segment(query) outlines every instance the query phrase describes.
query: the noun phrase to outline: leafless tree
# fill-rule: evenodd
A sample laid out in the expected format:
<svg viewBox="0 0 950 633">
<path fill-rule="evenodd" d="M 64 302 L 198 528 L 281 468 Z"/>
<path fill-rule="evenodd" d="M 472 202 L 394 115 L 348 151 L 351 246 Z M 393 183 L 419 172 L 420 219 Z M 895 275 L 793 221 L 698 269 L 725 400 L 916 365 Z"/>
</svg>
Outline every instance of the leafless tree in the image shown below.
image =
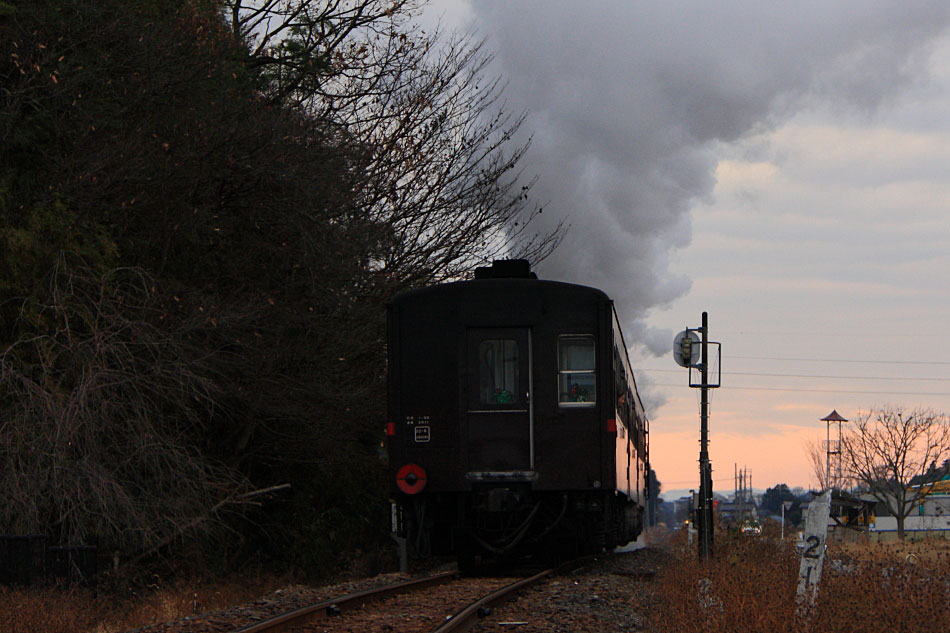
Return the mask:
<svg viewBox="0 0 950 633">
<path fill-rule="evenodd" d="M 826 461 L 826 452 L 820 439 L 806 440 L 805 445 L 805 451 L 808 462 L 812 470 L 811 473 L 817 486 L 817 490 L 824 490 L 828 487 Z"/>
<path fill-rule="evenodd" d="M 269 95 L 296 104 L 313 119 L 338 128 L 366 150 L 369 158 L 361 165 L 354 184 L 359 218 L 376 231 L 379 248 L 367 258 L 366 267 L 399 288 L 459 277 L 471 271 L 474 265 L 504 255 L 539 261 L 549 254 L 561 239 L 562 227 L 535 233 L 533 221 L 544 209 L 528 200 L 533 180 L 524 178 L 517 166 L 529 145 L 512 143 L 526 116 L 506 111 L 502 98 L 504 82 L 487 74 L 491 56 L 470 34 L 425 33 L 411 28 L 411 17 L 420 2 L 366 0 L 319 2 L 312 0 L 229 0 L 226 4 L 233 31 L 249 45 L 250 65 L 271 68 Z"/>
<path fill-rule="evenodd" d="M 824 490 L 833 484 L 837 488 L 842 489 L 852 485 L 852 480 L 843 465 L 839 478 L 836 472 L 831 473 L 833 481 L 828 480 L 828 457 L 824 439 L 817 438 L 805 441 L 805 451 L 808 462 L 812 470 L 813 481 L 816 485 L 817 490 Z"/>
<path fill-rule="evenodd" d="M 0 497 L 0 529 L 9 533 L 45 533 L 64 543 L 101 542 L 129 556 L 180 536 L 208 531 L 216 514 L 229 509 L 233 500 L 250 489 L 241 477 L 195 449 L 215 398 L 214 390 L 181 333 L 156 327 L 162 312 L 154 282 L 139 269 L 117 269 L 103 275 L 62 257 L 51 274 L 45 302 L 25 301 L 20 318 L 23 330 L 46 332 L 20 339 L 0 354 Z"/>
<path fill-rule="evenodd" d="M 950 452 L 950 422 L 946 416 L 929 409 L 918 408 L 907 412 L 898 407 L 883 407 L 860 414 L 850 421 L 842 435 L 842 455 L 844 467 L 852 478 L 865 487 L 897 520 L 898 538 L 904 539 L 905 519 L 929 492 L 927 483 L 912 485 L 913 480 L 927 473 L 932 464 L 945 458 Z"/>
<path fill-rule="evenodd" d="M 343 77 L 371 76 L 378 75 L 381 64 L 380 54 L 391 55 L 400 51 L 409 42 L 403 28 L 424 0 L 221 0 L 221 6 L 232 33 L 246 45 L 251 66 L 264 72 L 272 81 L 268 87 L 270 96 L 278 101 L 291 97 L 299 101 L 308 101 L 315 95 L 339 94 L 337 81 Z"/>
</svg>

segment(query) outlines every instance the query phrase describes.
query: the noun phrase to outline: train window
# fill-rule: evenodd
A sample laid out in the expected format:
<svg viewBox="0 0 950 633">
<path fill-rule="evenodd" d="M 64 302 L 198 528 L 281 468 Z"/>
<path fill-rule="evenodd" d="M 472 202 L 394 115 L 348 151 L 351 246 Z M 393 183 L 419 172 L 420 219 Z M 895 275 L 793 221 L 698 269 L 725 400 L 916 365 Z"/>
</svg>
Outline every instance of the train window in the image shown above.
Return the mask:
<svg viewBox="0 0 950 633">
<path fill-rule="evenodd" d="M 593 405 L 596 401 L 595 358 L 595 348 L 593 336 L 561 336 L 558 341 L 559 404 L 563 406 L 576 406 Z"/>
<path fill-rule="evenodd" d="M 509 405 L 521 403 L 518 389 L 519 379 L 518 346 L 517 341 L 510 339 L 488 339 L 480 342 L 478 351 L 479 365 L 479 401 L 481 405 Z"/>
</svg>

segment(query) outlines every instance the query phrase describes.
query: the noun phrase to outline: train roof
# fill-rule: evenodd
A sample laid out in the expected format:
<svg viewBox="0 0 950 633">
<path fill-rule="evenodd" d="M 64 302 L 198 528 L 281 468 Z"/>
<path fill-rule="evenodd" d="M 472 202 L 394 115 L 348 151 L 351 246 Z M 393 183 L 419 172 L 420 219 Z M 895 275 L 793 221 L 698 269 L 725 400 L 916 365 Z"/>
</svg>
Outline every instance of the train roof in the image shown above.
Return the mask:
<svg viewBox="0 0 950 633">
<path fill-rule="evenodd" d="M 501 260 L 493 263 L 492 267 L 478 268 L 474 279 L 438 284 L 407 291 L 396 296 L 392 303 L 431 296 L 461 294 L 486 290 L 511 290 L 544 289 L 557 294 L 572 295 L 590 300 L 611 301 L 606 293 L 596 288 L 582 285 L 558 281 L 538 279 L 535 273 L 531 272 L 526 260 Z"/>
</svg>

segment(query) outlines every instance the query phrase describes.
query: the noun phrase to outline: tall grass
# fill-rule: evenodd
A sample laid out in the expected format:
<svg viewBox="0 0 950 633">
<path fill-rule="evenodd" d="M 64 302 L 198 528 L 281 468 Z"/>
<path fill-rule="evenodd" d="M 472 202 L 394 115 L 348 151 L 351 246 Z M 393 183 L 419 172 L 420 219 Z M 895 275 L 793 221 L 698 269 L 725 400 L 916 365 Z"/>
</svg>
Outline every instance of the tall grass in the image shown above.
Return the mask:
<svg viewBox="0 0 950 633">
<path fill-rule="evenodd" d="M 656 585 L 658 610 L 654 615 L 656 630 L 668 633 L 707 631 L 752 633 L 797 632 L 842 632 L 897 631 L 909 633 L 950 630 L 950 548 L 943 542 L 908 544 L 893 548 L 870 545 L 841 548 L 831 545 L 827 552 L 816 608 L 805 618 L 796 617 L 796 593 L 799 559 L 792 544 L 775 539 L 721 533 L 716 536 L 716 556 L 710 561 L 700 561 L 694 547 L 687 547 L 683 541 L 673 543 L 675 561 L 659 572 Z"/>
<path fill-rule="evenodd" d="M 97 624 L 97 606 L 85 596 L 86 592 L 66 592 L 44 589 L 18 590 L 0 586 L 0 630 L 22 633 L 69 633 L 94 630 Z"/>
<path fill-rule="evenodd" d="M 166 587 L 148 586 L 144 591 L 112 590 L 108 593 L 94 591 L 90 589 L 26 588 L 21 589 L 0 587 L 0 631 L 22 633 L 116 633 L 244 603 L 286 583 L 286 579 L 256 577 L 213 581 L 197 580 L 189 582 L 182 581 Z"/>
</svg>

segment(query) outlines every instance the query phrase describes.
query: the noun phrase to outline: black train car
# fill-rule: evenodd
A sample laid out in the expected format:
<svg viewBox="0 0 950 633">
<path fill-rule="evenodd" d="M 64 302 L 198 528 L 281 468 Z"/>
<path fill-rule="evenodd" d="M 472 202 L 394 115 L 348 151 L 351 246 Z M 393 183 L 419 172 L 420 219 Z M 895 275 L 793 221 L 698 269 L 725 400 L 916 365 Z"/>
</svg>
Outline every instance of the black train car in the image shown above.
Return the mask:
<svg viewBox="0 0 950 633">
<path fill-rule="evenodd" d="M 635 385 L 612 301 L 602 291 L 584 286 L 536 279 L 525 260 L 506 260 L 476 271 L 475 279 L 427 287 L 400 295 L 389 306 L 388 444 L 396 531 L 406 538 L 417 555 L 456 552 L 462 565 L 470 565 L 479 554 L 499 558 L 531 551 L 588 552 L 621 545 L 637 538 L 642 528 L 646 497 L 648 461 L 648 423 Z"/>
</svg>

